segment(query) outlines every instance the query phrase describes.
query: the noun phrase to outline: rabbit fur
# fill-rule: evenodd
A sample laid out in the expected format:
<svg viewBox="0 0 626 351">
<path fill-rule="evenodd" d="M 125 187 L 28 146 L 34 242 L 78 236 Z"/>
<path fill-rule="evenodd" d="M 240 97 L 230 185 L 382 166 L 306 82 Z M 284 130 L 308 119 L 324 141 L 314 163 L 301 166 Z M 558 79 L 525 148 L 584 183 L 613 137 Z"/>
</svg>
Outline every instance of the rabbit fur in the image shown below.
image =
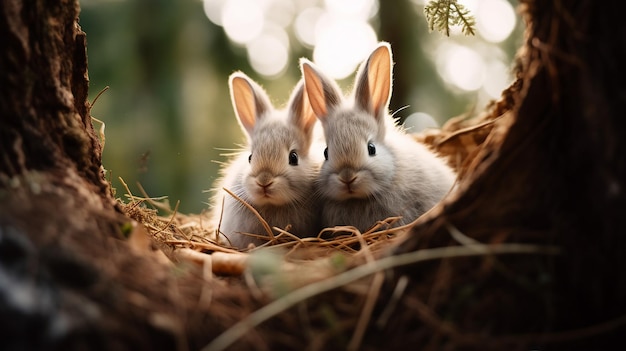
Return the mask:
<svg viewBox="0 0 626 351">
<path fill-rule="evenodd" d="M 307 100 L 302 79 L 295 87 L 286 108 L 280 111 L 273 107 L 266 93 L 258 84 L 241 72 L 234 72 L 229 79 L 231 98 L 237 119 L 247 138 L 247 143 L 244 149 L 222 168 L 221 175 L 213 200 L 212 218 L 215 224 L 231 245 L 238 248 L 245 248 L 251 244 L 259 245 L 265 243 L 268 239 L 245 235 L 250 234 L 268 236 L 267 231 L 253 212 L 222 189 L 228 189 L 254 208 L 268 223 L 270 227 L 291 228 L 290 233 L 303 237 L 316 234 L 318 216 L 314 193 L 314 184 L 322 157 L 320 152 L 310 156 L 309 151 L 313 138 L 313 131 L 317 120 Z"/>
<path fill-rule="evenodd" d="M 321 212 L 321 226 L 326 227 L 341 225 L 353 226 L 364 232 L 380 221 L 390 217 L 401 216 L 398 225 L 411 222 L 438 203 L 449 192 L 455 181 L 456 175 L 447 164 L 424 145 L 416 141 L 397 125 L 388 113 L 392 87 L 392 57 L 390 45 L 382 41 L 360 67 L 356 77 L 353 96 L 345 99 L 335 81 L 327 77 L 310 61 L 301 58 L 301 67 L 306 92 L 313 111 L 322 124 L 327 146 L 317 185 L 317 190 L 323 201 Z"/>
</svg>

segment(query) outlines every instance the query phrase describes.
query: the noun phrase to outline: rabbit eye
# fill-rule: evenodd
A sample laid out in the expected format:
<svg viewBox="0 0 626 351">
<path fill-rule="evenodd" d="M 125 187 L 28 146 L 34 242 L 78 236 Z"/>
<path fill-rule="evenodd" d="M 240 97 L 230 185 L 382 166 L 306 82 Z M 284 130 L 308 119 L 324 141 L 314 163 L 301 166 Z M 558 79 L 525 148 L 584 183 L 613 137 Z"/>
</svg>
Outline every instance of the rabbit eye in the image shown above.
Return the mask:
<svg viewBox="0 0 626 351">
<path fill-rule="evenodd" d="M 374 156 L 376 153 L 376 149 L 375 145 L 371 142 L 369 142 L 367 146 L 368 148 L 368 152 L 370 156 Z"/>
<path fill-rule="evenodd" d="M 324 156 L 325 160 L 328 160 L 328 148 L 325 148 L 324 151 Z"/>
<path fill-rule="evenodd" d="M 252 158 L 252 154 L 250 154 L 248 158 L 249 163 L 250 163 Z"/>
<path fill-rule="evenodd" d="M 298 154 L 293 150 L 292 150 L 289 155 L 289 164 L 292 165 L 298 165 Z"/>
</svg>

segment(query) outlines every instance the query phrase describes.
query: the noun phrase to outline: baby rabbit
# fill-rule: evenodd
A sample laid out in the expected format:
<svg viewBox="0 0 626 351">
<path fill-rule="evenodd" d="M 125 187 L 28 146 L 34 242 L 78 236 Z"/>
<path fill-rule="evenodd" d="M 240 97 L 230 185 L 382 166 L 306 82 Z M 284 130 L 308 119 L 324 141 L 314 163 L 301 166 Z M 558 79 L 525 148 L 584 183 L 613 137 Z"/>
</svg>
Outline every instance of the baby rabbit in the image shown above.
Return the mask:
<svg viewBox="0 0 626 351">
<path fill-rule="evenodd" d="M 321 222 L 322 226 L 351 225 L 363 232 L 372 227 L 377 221 L 396 216 L 403 216 L 397 225 L 409 223 L 434 206 L 452 188 L 456 175 L 444 161 L 428 150 L 426 146 L 417 142 L 396 125 L 388 112 L 392 86 L 392 58 L 389 43 L 381 42 L 360 67 L 356 77 L 353 100 L 346 102 L 335 82 L 327 77 L 312 63 L 304 58 L 300 62 L 305 84 L 305 89 L 314 112 L 322 124 L 327 144 L 324 154 L 326 160 L 322 165 L 318 182 L 318 190 L 323 199 Z"/>
<path fill-rule="evenodd" d="M 219 230 L 225 235 L 232 246 L 239 248 L 245 248 L 251 243 L 258 245 L 267 241 L 244 234 L 267 235 L 267 232 L 255 214 L 222 189 L 228 189 L 256 209 L 269 225 L 284 228 L 291 224 L 291 233 L 300 236 L 307 236 L 317 234 L 317 219 L 318 215 L 314 198 L 314 182 L 318 174 L 321 155 L 313 157 L 309 154 L 314 126 L 317 120 L 308 102 L 302 80 L 296 85 L 285 110 L 275 110 L 264 90 L 243 73 L 237 72 L 230 75 L 229 82 L 232 104 L 240 125 L 247 136 L 248 142 L 244 150 L 228 163 L 223 169 L 216 193 L 213 198 L 213 223 L 217 226 L 221 219 Z"/>
</svg>

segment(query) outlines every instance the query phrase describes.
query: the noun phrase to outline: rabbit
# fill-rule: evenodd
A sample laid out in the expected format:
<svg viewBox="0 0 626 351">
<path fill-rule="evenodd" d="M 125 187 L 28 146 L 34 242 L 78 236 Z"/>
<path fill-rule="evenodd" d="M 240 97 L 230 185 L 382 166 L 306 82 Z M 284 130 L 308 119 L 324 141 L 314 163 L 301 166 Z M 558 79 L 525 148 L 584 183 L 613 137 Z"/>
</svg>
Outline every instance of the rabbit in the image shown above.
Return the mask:
<svg viewBox="0 0 626 351">
<path fill-rule="evenodd" d="M 244 149 L 222 168 L 221 174 L 212 202 L 213 206 L 212 213 L 213 222 L 233 247 L 244 249 L 250 244 L 259 245 L 268 241 L 245 234 L 268 235 L 266 231 L 256 215 L 239 201 L 222 189 L 228 189 L 254 208 L 268 223 L 270 227 L 291 228 L 290 232 L 301 237 L 315 235 L 318 227 L 317 222 L 319 216 L 314 194 L 315 190 L 314 185 L 322 158 L 320 150 L 315 156 L 309 154 L 317 119 L 309 105 L 302 80 L 294 88 L 286 109 L 277 111 L 271 104 L 268 95 L 258 84 L 241 72 L 235 72 L 228 78 L 232 104 L 239 123 L 247 138 L 247 143 Z"/>
<path fill-rule="evenodd" d="M 306 91 L 314 113 L 321 122 L 327 145 L 317 184 L 317 190 L 322 198 L 321 227 L 331 227 L 341 225 L 352 226 L 363 232 L 369 229 L 379 221 L 392 217 L 402 216 L 395 225 L 408 224 L 437 204 L 451 189 L 455 183 L 456 175 L 443 159 L 432 152 L 423 144 L 417 142 L 395 123 L 388 110 L 392 87 L 392 57 L 390 45 L 382 41 L 360 67 L 356 76 L 353 96 L 349 99 L 344 98 L 335 81 L 328 78 L 309 60 L 302 58 L 300 62 Z"/>
</svg>

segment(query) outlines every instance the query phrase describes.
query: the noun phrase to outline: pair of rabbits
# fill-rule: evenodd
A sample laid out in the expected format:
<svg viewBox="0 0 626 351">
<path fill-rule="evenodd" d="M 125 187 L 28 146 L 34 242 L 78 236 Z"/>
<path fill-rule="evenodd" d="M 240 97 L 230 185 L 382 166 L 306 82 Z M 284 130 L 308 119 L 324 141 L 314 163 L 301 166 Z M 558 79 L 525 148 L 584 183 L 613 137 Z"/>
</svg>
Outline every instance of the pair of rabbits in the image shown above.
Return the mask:
<svg viewBox="0 0 626 351">
<path fill-rule="evenodd" d="M 352 98 L 345 98 L 334 80 L 328 78 L 310 61 L 301 58 L 302 79 L 295 87 L 285 110 L 275 110 L 263 89 L 241 72 L 233 73 L 229 80 L 232 101 L 239 123 L 248 137 L 247 151 L 234 158 L 222 171 L 222 177 L 213 200 L 213 220 L 233 247 L 244 248 L 250 244 L 262 244 L 266 240 L 245 234 L 263 235 L 266 231 L 256 215 L 239 201 L 222 190 L 226 188 L 250 205 L 272 226 L 283 228 L 291 226 L 290 232 L 301 237 L 317 235 L 321 228 L 343 225 L 353 226 L 363 232 L 387 217 L 401 216 L 400 224 L 409 223 L 434 206 L 452 188 L 456 175 L 446 163 L 395 125 L 388 111 L 392 85 L 392 56 L 389 44 L 382 41 L 361 66 L 357 74 Z M 321 122 L 323 134 L 315 132 L 317 120 Z"/>
</svg>

